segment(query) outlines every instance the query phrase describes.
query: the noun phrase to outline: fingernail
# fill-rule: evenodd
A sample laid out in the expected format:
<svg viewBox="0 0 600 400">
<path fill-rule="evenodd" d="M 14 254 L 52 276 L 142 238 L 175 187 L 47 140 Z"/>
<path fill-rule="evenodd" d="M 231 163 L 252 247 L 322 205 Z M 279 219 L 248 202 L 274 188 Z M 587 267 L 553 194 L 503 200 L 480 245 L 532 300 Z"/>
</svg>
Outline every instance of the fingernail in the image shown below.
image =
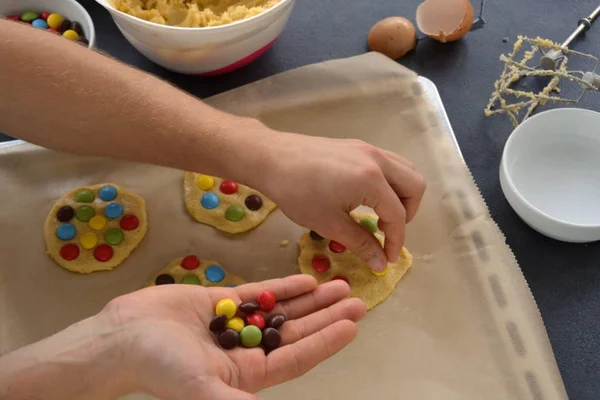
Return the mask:
<svg viewBox="0 0 600 400">
<path fill-rule="evenodd" d="M 368 263 L 371 268 L 376 272 L 381 272 L 386 268 L 387 264 L 384 260 L 382 260 L 376 257 L 371 259 Z"/>
</svg>

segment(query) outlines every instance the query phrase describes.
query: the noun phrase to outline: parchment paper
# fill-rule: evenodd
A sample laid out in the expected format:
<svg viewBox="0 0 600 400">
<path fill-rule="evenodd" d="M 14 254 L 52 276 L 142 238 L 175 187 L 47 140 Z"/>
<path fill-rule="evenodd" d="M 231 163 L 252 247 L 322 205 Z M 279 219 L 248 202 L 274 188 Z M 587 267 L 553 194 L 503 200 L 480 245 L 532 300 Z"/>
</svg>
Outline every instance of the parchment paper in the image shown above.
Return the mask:
<svg viewBox="0 0 600 400">
<path fill-rule="evenodd" d="M 564 399 L 566 395 L 540 315 L 520 270 L 499 229 L 491 219 L 466 166 L 461 161 L 412 72 L 377 54 L 367 55 L 305 67 L 211 98 L 212 105 L 240 114 L 258 117 L 273 128 L 312 135 L 358 138 L 403 155 L 414 162 L 429 184 L 419 216 L 408 227 L 407 246 L 415 257 L 414 266 L 387 301 L 372 310 L 360 324 L 360 335 L 348 348 L 299 379 L 259 393 L 266 399 Z M 193 251 L 203 258 L 216 260 L 233 273 L 252 281 L 296 273 L 297 240 L 304 230 L 287 220 L 279 209 L 252 233 L 232 237 L 195 223 L 184 209 L 182 197 L 183 172 L 159 167 L 60 154 L 23 144 L 0 152 L 0 252 L 2 256 L 0 271 L 0 352 L 34 342 L 100 310 L 108 300 L 141 287 L 147 279 L 173 259 Z M 149 228 L 147 236 L 130 258 L 114 271 L 83 276 L 67 272 L 52 262 L 45 254 L 42 233 L 43 220 L 57 198 L 74 186 L 114 181 L 142 195 L 148 203 Z M 279 242 L 290 239 L 291 245 L 282 249 Z"/>
</svg>

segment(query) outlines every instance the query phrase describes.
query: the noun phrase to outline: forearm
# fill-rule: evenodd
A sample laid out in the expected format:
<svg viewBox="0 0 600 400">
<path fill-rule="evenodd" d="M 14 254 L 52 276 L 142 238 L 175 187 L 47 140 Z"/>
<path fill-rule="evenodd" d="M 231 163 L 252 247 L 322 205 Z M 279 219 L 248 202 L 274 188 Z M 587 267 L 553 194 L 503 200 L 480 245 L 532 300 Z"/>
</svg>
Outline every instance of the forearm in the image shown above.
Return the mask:
<svg viewBox="0 0 600 400">
<path fill-rule="evenodd" d="M 103 332 L 98 331 L 98 325 L 93 317 L 80 322 L 53 336 L 0 357 L 0 399 L 22 400 L 39 399 L 49 400 L 60 399 L 113 399 L 126 392 L 127 384 L 121 368 L 115 334 L 107 331 Z"/>
<path fill-rule="evenodd" d="M 262 155 L 251 148 L 259 149 L 258 143 L 268 141 L 273 132 L 265 129 L 255 121 L 239 118 L 214 109 L 163 81 L 58 36 L 8 21 L 0 21 L 0 71 L 0 132 L 49 148 L 84 155 L 112 157 L 237 178 L 251 165 L 260 164 Z"/>
</svg>

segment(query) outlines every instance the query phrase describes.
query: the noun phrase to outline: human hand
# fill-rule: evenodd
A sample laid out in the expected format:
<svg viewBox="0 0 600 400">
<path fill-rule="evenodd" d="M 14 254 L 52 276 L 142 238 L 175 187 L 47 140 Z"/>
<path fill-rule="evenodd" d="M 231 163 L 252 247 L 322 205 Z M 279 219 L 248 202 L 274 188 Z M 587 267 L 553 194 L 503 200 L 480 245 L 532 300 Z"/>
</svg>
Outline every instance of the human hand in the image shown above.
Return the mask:
<svg viewBox="0 0 600 400">
<path fill-rule="evenodd" d="M 425 183 L 411 162 L 394 153 L 379 149 L 358 140 L 321 138 L 294 134 L 281 133 L 266 146 L 266 151 L 264 176 L 249 178 L 251 186 L 258 188 L 275 201 L 285 214 L 295 222 L 315 231 L 322 236 L 337 241 L 356 253 L 376 271 L 383 271 L 388 263 L 397 259 L 404 244 L 405 224 L 412 220 L 418 209 L 425 190 Z M 379 217 L 379 227 L 385 234 L 385 243 L 383 249 L 375 237 L 351 218 L 348 213 L 362 205 L 373 208 Z"/>
<path fill-rule="evenodd" d="M 315 279 L 305 274 L 280 279 L 243 285 L 236 288 L 207 288 L 190 285 L 163 285 L 145 289 L 114 299 L 97 315 L 58 334 L 42 347 L 32 348 L 33 357 L 39 361 L 47 358 L 43 353 L 61 347 L 59 356 L 49 358 L 47 364 L 56 375 L 47 375 L 46 369 L 22 368 L 21 380 L 18 373 L 9 386 L 18 391 L 5 393 L 17 397 L 19 386 L 29 394 L 35 393 L 36 386 L 55 382 L 56 388 L 39 388 L 44 398 L 114 398 L 128 393 L 145 392 L 163 400 L 256 399 L 252 393 L 302 375 L 346 346 L 355 337 L 357 330 L 355 323 L 365 315 L 366 309 L 361 300 L 347 297 L 350 290 L 345 282 L 337 280 L 318 286 Z M 273 290 L 278 302 L 272 313 L 282 313 L 288 319 L 280 329 L 282 339 L 281 346 L 267 355 L 261 348 L 224 350 L 216 344 L 216 338 L 208 329 L 217 301 L 229 297 L 238 303 L 255 299 L 262 290 Z M 0 359 L 0 370 L 21 364 L 25 356 L 18 351 Z M 85 392 L 72 393 L 77 384 L 84 386 Z M 64 381 L 80 375 L 83 382 Z M 0 378 L 0 396 L 4 384 Z M 95 390 L 84 385 L 94 384 Z M 58 390 L 72 390 L 66 394 Z M 56 370 L 59 365 L 65 369 Z M 10 369 L 5 376 L 11 376 Z"/>
</svg>

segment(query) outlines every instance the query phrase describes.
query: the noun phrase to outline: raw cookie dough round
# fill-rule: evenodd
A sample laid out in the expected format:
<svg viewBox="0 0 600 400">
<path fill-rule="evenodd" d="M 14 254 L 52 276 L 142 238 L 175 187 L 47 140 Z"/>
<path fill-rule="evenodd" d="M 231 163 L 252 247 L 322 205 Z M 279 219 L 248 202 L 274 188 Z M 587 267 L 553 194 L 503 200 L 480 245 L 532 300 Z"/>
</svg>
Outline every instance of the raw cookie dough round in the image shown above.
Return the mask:
<svg viewBox="0 0 600 400">
<path fill-rule="evenodd" d="M 45 222 L 44 235 L 48 253 L 60 266 L 73 272 L 88 273 L 104 270 L 111 270 L 116 267 L 128 257 L 144 238 L 147 228 L 147 218 L 145 202 L 141 197 L 116 184 L 107 183 L 90 186 L 78 187 L 62 196 L 55 204 Z"/>
<path fill-rule="evenodd" d="M 234 287 L 247 283 L 245 280 L 228 272 L 216 262 L 211 260 L 200 260 L 196 255 L 190 255 L 178 258 L 170 262 L 168 266 L 157 273 L 153 279 L 145 285 L 147 287 L 165 284 L 182 283 L 201 285 L 207 287 Z"/>
<path fill-rule="evenodd" d="M 412 255 L 403 247 L 400 257 L 393 263 L 389 263 L 386 270 L 380 274 L 375 273 L 356 255 L 337 242 L 322 238 L 315 233 L 305 233 L 300 240 L 300 254 L 298 262 L 301 273 L 313 275 L 320 284 L 336 279 L 341 279 L 347 281 L 351 288 L 350 296 L 362 299 L 366 303 L 368 311 L 385 300 L 392 292 L 397 284 L 412 265 Z M 363 213 L 353 212 L 351 216 L 367 230 L 371 230 L 383 245 L 384 235 L 377 227 L 377 216 Z"/>
<path fill-rule="evenodd" d="M 222 231 L 234 234 L 248 231 L 261 224 L 276 207 L 275 203 L 257 191 L 234 182 L 211 176 L 186 171 L 184 179 L 184 202 L 189 213 L 199 222 L 213 227 Z"/>
</svg>

